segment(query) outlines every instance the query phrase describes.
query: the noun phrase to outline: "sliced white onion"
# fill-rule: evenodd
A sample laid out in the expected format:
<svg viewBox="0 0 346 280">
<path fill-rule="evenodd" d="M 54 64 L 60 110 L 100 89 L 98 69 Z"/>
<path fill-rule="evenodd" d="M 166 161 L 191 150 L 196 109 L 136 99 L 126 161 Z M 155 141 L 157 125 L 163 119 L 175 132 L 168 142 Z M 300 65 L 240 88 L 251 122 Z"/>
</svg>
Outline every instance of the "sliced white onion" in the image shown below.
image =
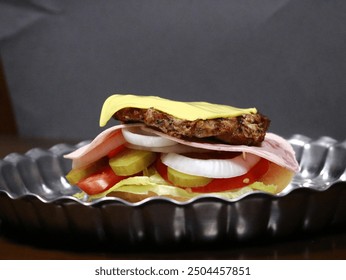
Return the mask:
<svg viewBox="0 0 346 280">
<path fill-rule="evenodd" d="M 161 154 L 161 160 L 165 165 L 183 173 L 192 175 L 201 176 L 212 178 L 229 178 L 243 175 L 247 173 L 254 165 L 260 161 L 260 157 L 252 154 L 246 154 L 246 158 L 243 154 L 230 159 L 197 159 L 174 153 Z"/>
<path fill-rule="evenodd" d="M 155 134 L 150 133 L 143 130 L 139 127 L 134 127 L 130 128 L 123 128 L 122 131 L 124 137 L 127 142 L 134 145 L 145 147 L 163 147 L 172 146 L 177 144 L 177 142 L 162 137 Z"/>
</svg>

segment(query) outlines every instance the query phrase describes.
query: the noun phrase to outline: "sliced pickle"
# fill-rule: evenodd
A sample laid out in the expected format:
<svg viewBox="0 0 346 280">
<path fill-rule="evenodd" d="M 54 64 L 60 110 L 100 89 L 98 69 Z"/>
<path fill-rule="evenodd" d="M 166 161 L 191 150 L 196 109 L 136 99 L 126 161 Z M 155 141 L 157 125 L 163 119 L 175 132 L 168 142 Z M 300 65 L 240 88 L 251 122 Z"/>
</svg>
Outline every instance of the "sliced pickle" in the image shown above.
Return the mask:
<svg viewBox="0 0 346 280">
<path fill-rule="evenodd" d="M 168 178 L 175 186 L 184 187 L 197 187 L 204 186 L 211 182 L 214 179 L 210 178 L 186 174 L 178 171 L 169 167 L 167 169 Z"/>
<path fill-rule="evenodd" d="M 139 150 L 130 149 L 126 148 L 115 156 L 109 160 L 109 164 L 116 175 L 123 176 L 130 176 L 140 172 L 146 168 L 150 165 L 155 161 L 156 155 L 154 152 Z"/>
<path fill-rule="evenodd" d="M 107 165 L 109 160 L 105 157 L 93 163 L 83 167 L 75 169 L 73 169 L 65 176 L 68 181 L 71 185 L 75 185 L 76 184 L 81 180 L 97 172 Z"/>
</svg>

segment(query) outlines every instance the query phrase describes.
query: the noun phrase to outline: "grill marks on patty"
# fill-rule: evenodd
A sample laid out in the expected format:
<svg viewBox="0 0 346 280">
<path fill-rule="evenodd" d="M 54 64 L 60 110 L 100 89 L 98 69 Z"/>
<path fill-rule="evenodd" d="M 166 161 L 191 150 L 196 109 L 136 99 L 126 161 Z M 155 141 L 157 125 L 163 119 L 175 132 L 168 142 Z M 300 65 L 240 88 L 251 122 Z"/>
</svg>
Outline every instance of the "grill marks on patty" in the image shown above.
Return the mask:
<svg viewBox="0 0 346 280">
<path fill-rule="evenodd" d="M 152 108 L 147 109 L 131 108 L 124 108 L 113 115 L 114 118 L 124 123 L 139 122 L 143 123 L 150 127 L 157 129 L 173 137 L 192 140 L 216 141 L 234 145 L 253 145 L 258 146 L 264 140 L 265 134 L 271 121 L 265 116 L 259 113 L 255 114 L 246 114 L 232 118 L 220 118 L 204 120 L 200 119 L 192 121 L 180 119 L 173 116 Z"/>
</svg>

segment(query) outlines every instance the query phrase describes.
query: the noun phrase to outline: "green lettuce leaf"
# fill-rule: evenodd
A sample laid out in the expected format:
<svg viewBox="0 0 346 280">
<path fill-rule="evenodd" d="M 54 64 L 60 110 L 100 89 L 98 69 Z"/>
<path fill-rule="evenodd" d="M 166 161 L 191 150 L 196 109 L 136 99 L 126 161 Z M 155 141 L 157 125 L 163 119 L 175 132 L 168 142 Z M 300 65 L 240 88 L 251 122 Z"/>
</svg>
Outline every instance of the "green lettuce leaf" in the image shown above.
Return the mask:
<svg viewBox="0 0 346 280">
<path fill-rule="evenodd" d="M 250 185 L 247 187 L 253 188 L 251 189 L 262 191 L 273 194 L 276 193 L 277 189 L 277 186 L 272 184 L 268 185 L 267 185 L 262 182 L 255 182 Z"/>
<path fill-rule="evenodd" d="M 89 196 L 89 200 L 95 200 L 104 197 L 113 192 L 122 192 L 140 195 L 147 195 L 150 193 L 154 193 L 158 196 L 165 196 L 178 197 L 188 199 L 203 195 L 202 193 L 193 193 L 183 188 L 172 186 L 164 180 L 154 168 L 144 170 L 143 176 L 136 176 L 127 178 L 119 182 L 109 189 L 99 194 Z M 248 186 L 239 189 L 235 189 L 231 191 L 208 193 L 208 195 L 216 196 L 224 198 L 233 199 L 256 190 L 264 191 L 270 193 L 275 193 L 276 189 L 276 185 L 266 185 L 260 182 L 256 182 Z M 80 193 L 77 197 L 83 197 Z"/>
</svg>

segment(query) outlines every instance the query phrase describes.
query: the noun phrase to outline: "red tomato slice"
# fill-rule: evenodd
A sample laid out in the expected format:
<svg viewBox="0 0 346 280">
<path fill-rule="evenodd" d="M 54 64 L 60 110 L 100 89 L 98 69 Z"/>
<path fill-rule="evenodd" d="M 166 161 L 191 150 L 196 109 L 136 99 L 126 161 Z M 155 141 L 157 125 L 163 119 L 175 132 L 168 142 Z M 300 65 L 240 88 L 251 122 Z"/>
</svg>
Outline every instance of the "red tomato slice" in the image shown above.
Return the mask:
<svg viewBox="0 0 346 280">
<path fill-rule="evenodd" d="M 220 192 L 244 187 L 255 182 L 267 172 L 269 167 L 269 162 L 265 159 L 261 159 L 249 172 L 241 176 L 234 177 L 230 178 L 214 179 L 208 184 L 204 186 L 200 187 L 195 187 L 191 188 L 191 192 L 201 193 Z M 155 166 L 155 167 L 158 172 L 165 180 L 169 182 L 167 172 L 167 166 L 162 163 L 161 160 L 157 160 Z"/>
<path fill-rule="evenodd" d="M 97 194 L 106 190 L 110 188 L 120 181 L 126 178 L 125 176 L 119 176 L 115 174 L 111 168 L 111 167 L 107 166 L 99 172 L 89 176 L 87 178 L 83 179 L 77 183 L 77 186 L 82 190 L 89 195 L 92 195 Z"/>
<path fill-rule="evenodd" d="M 109 157 L 107 158 L 111 158 L 113 157 L 125 148 L 125 147 L 124 143 L 123 145 L 121 145 L 114 149 L 109 152 L 107 156 Z"/>
<path fill-rule="evenodd" d="M 165 181 L 169 182 L 168 178 L 167 167 L 168 166 L 164 165 L 160 159 L 160 157 L 158 157 L 154 164 L 155 168 L 160 175 Z"/>
</svg>

